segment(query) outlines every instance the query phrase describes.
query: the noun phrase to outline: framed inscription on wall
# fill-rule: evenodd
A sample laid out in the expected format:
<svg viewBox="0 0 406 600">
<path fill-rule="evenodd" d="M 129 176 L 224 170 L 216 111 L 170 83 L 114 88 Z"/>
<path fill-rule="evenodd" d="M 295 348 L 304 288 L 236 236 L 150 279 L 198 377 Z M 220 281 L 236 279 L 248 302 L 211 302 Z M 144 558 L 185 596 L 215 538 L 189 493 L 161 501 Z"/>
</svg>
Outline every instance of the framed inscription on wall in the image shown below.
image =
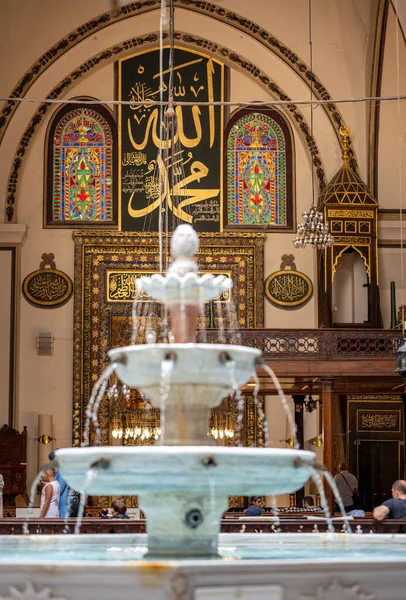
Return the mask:
<svg viewBox="0 0 406 600">
<path fill-rule="evenodd" d="M 224 106 L 198 106 L 200 102 L 224 101 L 226 65 L 205 54 L 175 46 L 174 55 L 173 88 L 176 119 L 170 134 L 167 126 L 161 126 L 161 111 L 156 103 L 161 99 L 159 49 L 148 50 L 118 61 L 118 98 L 130 103 L 118 106 L 119 142 L 119 222 L 122 231 L 159 231 L 159 206 L 169 213 L 166 219 L 176 218 L 176 222 L 189 222 L 198 232 L 219 232 L 222 228 L 222 156 L 224 117 Z M 170 86 L 168 64 L 170 48 L 165 48 L 163 59 L 163 80 L 162 89 L 164 101 L 168 101 L 168 91 Z M 179 105 L 179 102 L 191 102 L 191 105 Z"/>
</svg>

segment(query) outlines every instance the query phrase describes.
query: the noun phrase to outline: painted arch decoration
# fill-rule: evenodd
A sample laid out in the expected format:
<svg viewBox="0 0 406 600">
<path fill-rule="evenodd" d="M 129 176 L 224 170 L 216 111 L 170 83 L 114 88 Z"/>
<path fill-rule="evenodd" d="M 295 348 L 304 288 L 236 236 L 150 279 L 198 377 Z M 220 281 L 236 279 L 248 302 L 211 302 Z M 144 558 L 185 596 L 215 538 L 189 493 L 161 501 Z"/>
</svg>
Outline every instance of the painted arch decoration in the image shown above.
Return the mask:
<svg viewBox="0 0 406 600">
<path fill-rule="evenodd" d="M 257 109 L 254 107 L 236 112 L 227 127 L 226 142 L 226 227 L 236 229 L 255 228 L 288 231 L 293 229 L 293 158 L 293 143 L 290 129 L 282 115 L 273 109 Z"/>
<path fill-rule="evenodd" d="M 53 117 L 48 133 L 48 142 L 46 200 L 46 225 L 53 227 L 92 227 L 96 225 L 111 227 L 117 225 L 115 165 L 116 161 L 116 127 L 112 115 L 105 107 L 96 104 L 72 105 L 64 105 Z"/>
</svg>

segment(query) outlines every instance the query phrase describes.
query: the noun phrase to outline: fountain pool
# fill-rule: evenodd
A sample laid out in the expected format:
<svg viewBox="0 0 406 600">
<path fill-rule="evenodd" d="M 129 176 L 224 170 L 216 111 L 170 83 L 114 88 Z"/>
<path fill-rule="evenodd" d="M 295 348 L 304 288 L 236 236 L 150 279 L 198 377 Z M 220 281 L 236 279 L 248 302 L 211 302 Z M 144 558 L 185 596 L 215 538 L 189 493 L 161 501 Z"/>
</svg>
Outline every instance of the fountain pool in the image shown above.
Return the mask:
<svg viewBox="0 0 406 600">
<path fill-rule="evenodd" d="M 406 560 L 406 535 L 309 534 L 219 534 L 218 558 L 155 560 L 147 558 L 147 538 L 146 534 L 129 535 L 96 535 L 14 536 L 1 541 L 0 566 L 0 599 L 110 600 L 118 595 L 144 600 L 258 599 L 279 600 L 404 600 L 404 591 Z"/>
</svg>

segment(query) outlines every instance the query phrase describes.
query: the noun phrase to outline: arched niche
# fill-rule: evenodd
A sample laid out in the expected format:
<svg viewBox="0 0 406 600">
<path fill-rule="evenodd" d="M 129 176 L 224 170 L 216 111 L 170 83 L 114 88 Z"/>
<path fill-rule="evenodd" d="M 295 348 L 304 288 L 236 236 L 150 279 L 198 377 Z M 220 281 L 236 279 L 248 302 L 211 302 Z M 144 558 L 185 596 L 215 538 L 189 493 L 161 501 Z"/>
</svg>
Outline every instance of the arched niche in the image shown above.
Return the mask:
<svg viewBox="0 0 406 600">
<path fill-rule="evenodd" d="M 342 252 L 338 259 L 335 272 L 334 279 L 332 283 L 332 301 L 333 325 L 363 325 L 368 322 L 368 275 L 364 257 L 354 248 L 350 246 Z"/>
</svg>

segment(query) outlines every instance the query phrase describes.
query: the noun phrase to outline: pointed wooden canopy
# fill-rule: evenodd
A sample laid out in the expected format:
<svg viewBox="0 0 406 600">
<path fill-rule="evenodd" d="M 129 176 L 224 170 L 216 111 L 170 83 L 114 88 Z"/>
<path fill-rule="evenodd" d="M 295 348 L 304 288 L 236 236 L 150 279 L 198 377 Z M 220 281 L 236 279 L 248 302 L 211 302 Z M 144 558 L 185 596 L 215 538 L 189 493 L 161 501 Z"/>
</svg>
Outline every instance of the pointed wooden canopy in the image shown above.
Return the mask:
<svg viewBox="0 0 406 600">
<path fill-rule="evenodd" d="M 377 201 L 366 185 L 355 171 L 351 168 L 349 163 L 348 144 L 350 133 L 349 127 L 341 126 L 340 133 L 343 138 L 343 152 L 342 156 L 343 164 L 339 170 L 328 184 L 325 189 L 319 197 L 319 209 L 327 204 L 334 204 L 358 206 L 361 205 L 378 205 Z"/>
</svg>

